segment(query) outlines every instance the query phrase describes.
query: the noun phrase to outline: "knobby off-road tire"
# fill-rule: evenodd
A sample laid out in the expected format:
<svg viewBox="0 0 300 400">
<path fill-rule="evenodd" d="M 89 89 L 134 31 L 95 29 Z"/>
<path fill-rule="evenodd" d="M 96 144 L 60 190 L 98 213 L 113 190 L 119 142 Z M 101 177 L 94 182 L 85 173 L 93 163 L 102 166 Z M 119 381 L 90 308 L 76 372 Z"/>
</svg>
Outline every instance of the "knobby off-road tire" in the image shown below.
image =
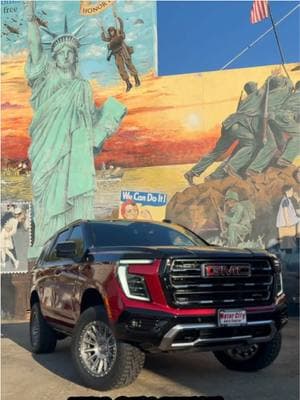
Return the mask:
<svg viewBox="0 0 300 400">
<path fill-rule="evenodd" d="M 71 351 L 75 366 L 86 386 L 98 390 L 107 390 L 128 385 L 134 381 L 143 367 L 145 358 L 144 353 L 137 348 L 129 344 L 116 340 L 107 320 L 106 314 L 102 307 L 90 307 L 82 313 L 76 326 L 73 334 Z"/>
<path fill-rule="evenodd" d="M 57 339 L 55 331 L 50 327 L 44 318 L 41 312 L 40 305 L 39 303 L 34 303 L 31 309 L 30 322 L 30 338 L 32 350 L 33 353 L 50 353 L 54 351 L 56 346 Z"/>
<path fill-rule="evenodd" d="M 231 370 L 241 371 L 246 372 L 250 372 L 257 371 L 261 369 L 265 368 L 271 364 L 277 357 L 280 351 L 281 347 L 281 335 L 278 331 L 271 341 L 265 343 L 261 343 L 223 351 L 218 351 L 214 352 L 215 357 L 226 367 Z"/>
</svg>

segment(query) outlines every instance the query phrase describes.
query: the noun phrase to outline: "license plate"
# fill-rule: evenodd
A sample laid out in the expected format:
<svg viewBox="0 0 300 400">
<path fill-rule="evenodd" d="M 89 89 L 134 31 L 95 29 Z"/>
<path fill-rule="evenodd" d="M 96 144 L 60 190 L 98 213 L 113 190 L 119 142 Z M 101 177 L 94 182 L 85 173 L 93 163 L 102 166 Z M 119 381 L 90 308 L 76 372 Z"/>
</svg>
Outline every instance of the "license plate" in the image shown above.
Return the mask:
<svg viewBox="0 0 300 400">
<path fill-rule="evenodd" d="M 218 319 L 219 326 L 235 326 L 246 325 L 247 323 L 247 319 L 246 310 L 236 310 L 232 309 L 234 310 L 219 310 Z"/>
</svg>

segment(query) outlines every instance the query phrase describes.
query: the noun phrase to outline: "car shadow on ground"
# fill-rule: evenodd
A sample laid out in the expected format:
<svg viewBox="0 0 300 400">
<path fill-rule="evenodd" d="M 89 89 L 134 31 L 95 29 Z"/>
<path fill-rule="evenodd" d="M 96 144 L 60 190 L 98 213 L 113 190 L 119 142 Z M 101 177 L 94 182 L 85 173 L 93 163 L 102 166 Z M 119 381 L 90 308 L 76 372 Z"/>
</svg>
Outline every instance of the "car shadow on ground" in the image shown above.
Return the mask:
<svg viewBox="0 0 300 400">
<path fill-rule="evenodd" d="M 146 358 L 145 369 L 159 377 L 164 377 L 196 390 L 202 391 L 201 383 L 214 373 L 216 369 L 222 368 L 214 359 L 211 355 L 201 353 L 189 354 L 158 354 L 156 355 L 148 354 Z M 83 385 L 73 365 L 70 349 L 71 341 L 70 337 L 65 339 L 58 341 L 55 352 L 47 354 L 31 354 L 34 360 L 48 370 L 62 378 L 79 385 Z M 29 322 L 22 323 L 6 323 L 2 324 L 2 338 L 7 338 L 23 348 L 27 351 L 31 352 L 29 333 Z M 149 388 L 145 387 L 145 391 L 151 392 L 153 383 L 147 381 L 142 383 L 147 386 L 149 383 Z M 201 380 L 198 379 L 201 374 Z"/>
<path fill-rule="evenodd" d="M 32 354 L 33 359 L 45 368 L 57 375 L 76 384 L 83 385 L 73 365 L 70 350 L 70 338 L 66 338 L 66 339 L 58 341 L 55 352 L 46 354 Z M 29 325 L 28 321 L 23 323 L 2 323 L 2 338 L 8 338 L 26 350 L 31 353 L 31 348 L 29 334 Z"/>
<path fill-rule="evenodd" d="M 199 393 L 203 392 L 201 385 L 202 379 L 207 380 L 215 370 L 214 369 L 216 362 L 207 363 L 208 354 L 197 354 L 173 355 L 167 354 L 147 355 L 144 369 L 154 375 L 158 385 L 162 385 L 162 393 L 166 391 L 165 382 L 162 382 L 160 378 L 166 378 L 171 381 L 178 382 L 185 386 L 189 387 L 190 389 L 199 391 Z M 84 385 L 75 369 L 72 361 L 70 349 L 71 339 L 67 338 L 58 342 L 54 353 L 46 354 L 32 354 L 32 358 L 38 363 L 52 373 L 75 384 L 83 386 Z M 31 353 L 31 349 L 29 335 L 29 322 L 22 323 L 6 323 L 2 324 L 2 338 L 7 338 Z M 144 388 L 146 392 L 151 393 L 153 388 L 153 384 L 152 380 L 142 378 Z M 170 387 L 170 394 L 175 394 Z M 214 394 L 221 394 L 218 389 Z M 196 363 L 199 368 L 194 368 Z M 201 381 L 198 375 L 202 376 Z"/>
<path fill-rule="evenodd" d="M 299 371 L 297 357 L 299 350 L 298 338 L 299 334 L 298 319 L 290 322 L 285 332 L 286 338 L 282 352 L 274 364 L 265 370 L 250 374 L 230 371 L 223 367 L 214 357 L 212 353 L 184 353 L 147 355 L 144 370 L 150 372 L 157 385 L 161 386 L 162 394 L 169 391 L 165 383 L 172 381 L 177 384 L 184 386 L 195 392 L 213 396 L 222 396 L 232 398 L 242 398 L 238 390 L 251 390 L 254 398 L 264 398 L 267 388 L 280 396 L 285 394 L 280 379 L 287 379 L 290 372 L 288 370 Z M 33 354 L 32 356 L 35 361 L 54 374 L 75 384 L 84 386 L 73 365 L 70 349 L 70 337 L 58 342 L 55 352 L 50 354 Z M 23 323 L 2 323 L 2 338 L 7 338 L 23 348 L 27 351 L 31 352 L 29 337 L 29 325 L 27 321 Z M 151 393 L 154 383 L 152 379 L 143 379 L 143 373 L 140 378 L 143 383 L 144 393 Z M 292 393 L 298 392 L 296 387 L 297 381 L 290 382 Z M 288 355 L 294 352 L 295 356 L 290 360 Z M 170 395 L 174 393 L 170 386 Z M 227 385 L 234 380 L 235 384 Z"/>
<path fill-rule="evenodd" d="M 299 371 L 299 319 L 294 317 L 290 317 L 289 323 L 283 330 L 283 341 L 281 351 L 277 359 L 269 367 L 256 372 L 245 372 L 231 371 L 227 369 L 217 361 L 212 352 L 179 352 L 167 355 L 152 355 L 146 359 L 145 368 L 155 373 L 168 380 L 173 380 L 178 384 L 188 387 L 199 393 L 204 393 L 210 396 L 222 396 L 226 399 L 270 398 L 276 394 L 276 398 L 280 398 L 299 399 L 298 377 Z M 286 389 L 282 382 L 289 382 L 289 393 L 287 394 Z"/>
</svg>

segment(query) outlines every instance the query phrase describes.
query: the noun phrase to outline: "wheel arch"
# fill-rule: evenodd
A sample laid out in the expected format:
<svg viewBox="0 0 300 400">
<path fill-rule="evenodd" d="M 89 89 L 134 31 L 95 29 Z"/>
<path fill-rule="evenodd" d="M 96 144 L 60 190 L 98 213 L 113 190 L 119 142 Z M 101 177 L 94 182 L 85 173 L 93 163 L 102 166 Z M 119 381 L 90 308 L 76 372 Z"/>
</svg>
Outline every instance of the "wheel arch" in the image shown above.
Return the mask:
<svg viewBox="0 0 300 400">
<path fill-rule="evenodd" d="M 106 311 L 105 303 L 103 297 L 100 293 L 96 288 L 87 288 L 84 292 L 81 299 L 80 308 L 80 314 L 90 307 L 99 306 L 99 305 L 104 307 L 102 308 Z"/>
</svg>

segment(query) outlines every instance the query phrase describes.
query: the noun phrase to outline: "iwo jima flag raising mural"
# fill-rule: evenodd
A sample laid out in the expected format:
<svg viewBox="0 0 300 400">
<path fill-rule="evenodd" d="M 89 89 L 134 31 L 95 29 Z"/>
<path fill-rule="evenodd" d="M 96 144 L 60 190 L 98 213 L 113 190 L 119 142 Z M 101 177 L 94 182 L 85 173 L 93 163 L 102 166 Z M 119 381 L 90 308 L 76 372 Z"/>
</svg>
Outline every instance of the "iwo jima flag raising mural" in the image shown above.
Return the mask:
<svg viewBox="0 0 300 400">
<path fill-rule="evenodd" d="M 79 3 L 68 2 L 38 2 L 33 9 L 24 8 L 20 2 L 16 16 L 7 16 L 6 25 L 12 17 L 20 23 L 18 40 L 10 44 L 11 32 L 4 36 L 2 66 L 3 102 L 2 106 L 3 198 L 10 203 L 16 200 L 33 201 L 33 213 L 36 230 L 33 256 L 37 255 L 41 245 L 55 229 L 74 219 L 98 216 L 107 218 L 118 217 L 121 194 L 124 190 L 147 193 L 163 193 L 167 199 L 165 217 L 183 224 L 208 239 L 228 246 L 269 247 L 280 237 L 279 251 L 294 251 L 299 213 L 299 82 L 297 64 L 285 64 L 286 74 L 282 65 L 277 65 L 162 77 L 157 77 L 155 66 L 155 2 L 117 2 L 94 16 L 81 15 Z M 113 38 L 120 40 L 120 52 L 107 47 L 111 43 L 102 39 L 102 34 L 108 38 L 110 26 Z M 134 71 L 123 57 L 124 44 L 134 49 L 129 58 L 138 73 L 136 81 Z M 40 34 L 43 52 L 29 48 L 39 42 Z M 21 162 L 26 165 L 26 173 L 19 173 L 18 166 Z M 27 34 L 33 35 L 28 45 Z M 54 96 L 49 109 L 50 95 Z M 119 18 L 124 22 L 121 30 Z M 124 68 L 130 84 L 126 82 Z M 50 127 L 47 134 L 43 127 Z"/>
<path fill-rule="evenodd" d="M 251 241 L 251 233 L 257 230 L 256 244 L 261 247 L 271 243 L 278 245 L 280 249 L 299 252 L 299 228 L 300 224 L 299 189 L 299 169 L 292 168 L 293 163 L 297 161 L 300 149 L 300 81 L 293 83 L 286 68 L 282 50 L 274 21 L 269 3 L 265 1 L 255 0 L 252 6 L 250 17 L 251 24 L 256 23 L 270 17 L 273 26 L 253 42 L 222 68 L 225 69 L 265 36 L 269 31 L 273 29 L 281 60 L 281 68 L 274 69 L 263 85 L 259 89 L 257 82 L 251 81 L 245 83 L 235 112 L 231 114 L 222 122 L 220 136 L 211 152 L 205 155 L 183 175 L 192 187 L 196 177 L 200 176 L 216 161 L 227 154 L 227 158 L 210 174 L 205 178 L 212 183 L 201 185 L 203 203 L 207 202 L 212 204 L 216 220 L 218 235 L 212 240 L 234 246 L 254 245 Z M 268 232 L 268 223 L 264 223 L 265 233 L 260 235 L 262 219 L 257 219 L 257 228 L 255 227 L 256 215 L 255 204 L 258 200 L 250 187 L 246 188 L 244 181 L 243 188 L 239 188 L 241 180 L 248 181 L 264 197 L 274 196 L 269 201 L 265 199 L 264 204 L 260 205 L 261 218 L 277 207 L 279 193 L 266 193 L 260 185 L 276 180 L 277 173 L 282 178 L 281 191 L 284 197 L 280 202 L 276 220 L 279 238 L 275 239 L 275 229 L 269 228 L 272 233 Z M 223 190 L 223 206 L 218 205 L 219 188 L 212 181 L 222 180 L 226 182 L 226 177 L 237 180 Z M 286 178 L 281 176 L 287 166 L 293 174 L 293 178 L 289 185 L 282 186 Z M 201 221 L 198 207 L 193 204 L 190 217 L 197 215 Z M 298 8 L 297 4 L 281 21 Z M 229 148 L 236 146 L 228 157 Z M 208 231 L 212 220 L 208 219 Z M 297 185 L 298 189 L 296 192 L 293 185 Z M 195 230 L 197 225 L 194 221 L 193 227 Z M 206 228 L 202 226 L 202 230 L 205 234 Z M 278 180 L 277 192 L 280 185 Z M 274 218 L 270 219 L 274 225 Z"/>
</svg>

